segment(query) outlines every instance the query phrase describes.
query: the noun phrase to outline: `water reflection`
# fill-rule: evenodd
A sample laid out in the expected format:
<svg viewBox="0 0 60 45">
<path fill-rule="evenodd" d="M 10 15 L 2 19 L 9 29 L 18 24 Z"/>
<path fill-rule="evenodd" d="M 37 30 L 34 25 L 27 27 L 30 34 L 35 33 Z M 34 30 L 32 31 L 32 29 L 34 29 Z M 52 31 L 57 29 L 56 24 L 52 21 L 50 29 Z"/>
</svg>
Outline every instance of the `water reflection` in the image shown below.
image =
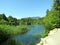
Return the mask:
<svg viewBox="0 0 60 45">
<path fill-rule="evenodd" d="M 40 33 L 41 35 L 43 31 L 44 33 L 44 26 L 42 25 L 31 25 L 30 28 L 31 28 L 30 31 L 29 30 L 26 34 L 22 35 L 18 35 L 13 37 L 9 39 L 5 42 L 1 45 L 36 45 L 36 43 L 40 42 L 40 37 L 41 39 Z"/>
</svg>

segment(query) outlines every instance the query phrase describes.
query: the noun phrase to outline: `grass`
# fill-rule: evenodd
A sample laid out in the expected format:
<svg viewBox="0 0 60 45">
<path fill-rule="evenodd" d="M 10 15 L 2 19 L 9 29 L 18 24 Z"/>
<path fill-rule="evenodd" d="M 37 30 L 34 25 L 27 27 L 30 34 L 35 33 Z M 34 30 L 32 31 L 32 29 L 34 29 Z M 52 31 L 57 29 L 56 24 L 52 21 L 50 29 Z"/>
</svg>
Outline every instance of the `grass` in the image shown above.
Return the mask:
<svg viewBox="0 0 60 45">
<path fill-rule="evenodd" d="M 44 37 L 48 36 L 48 34 L 50 30 L 45 30 L 41 35 L 42 38 L 46 38 Z"/>
<path fill-rule="evenodd" d="M 15 26 L 5 25 L 0 25 L 0 44 L 6 41 L 6 40 L 12 36 L 25 34 L 25 33 L 29 31 L 29 27 L 26 25 Z"/>
<path fill-rule="evenodd" d="M 26 33 L 29 29 L 30 28 L 26 25 L 16 26 L 4 25 L 0 25 L 0 32 L 1 30 L 7 33 L 8 34 L 13 35 L 22 34 Z"/>
</svg>

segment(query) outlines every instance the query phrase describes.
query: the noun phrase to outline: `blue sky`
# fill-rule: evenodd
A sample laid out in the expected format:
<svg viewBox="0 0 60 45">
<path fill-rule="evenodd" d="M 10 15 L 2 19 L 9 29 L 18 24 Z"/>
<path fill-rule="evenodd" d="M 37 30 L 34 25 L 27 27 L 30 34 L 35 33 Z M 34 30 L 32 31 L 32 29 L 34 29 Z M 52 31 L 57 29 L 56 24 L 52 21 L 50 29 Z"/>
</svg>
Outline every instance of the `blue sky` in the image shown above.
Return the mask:
<svg viewBox="0 0 60 45">
<path fill-rule="evenodd" d="M 9 16 L 10 15 L 14 17 L 19 18 L 32 17 L 41 17 L 45 16 L 46 12 L 47 9 L 51 9 L 52 5 L 52 0 L 0 0 L 0 14 L 4 13 L 5 14 L 7 15 L 5 16 Z"/>
</svg>

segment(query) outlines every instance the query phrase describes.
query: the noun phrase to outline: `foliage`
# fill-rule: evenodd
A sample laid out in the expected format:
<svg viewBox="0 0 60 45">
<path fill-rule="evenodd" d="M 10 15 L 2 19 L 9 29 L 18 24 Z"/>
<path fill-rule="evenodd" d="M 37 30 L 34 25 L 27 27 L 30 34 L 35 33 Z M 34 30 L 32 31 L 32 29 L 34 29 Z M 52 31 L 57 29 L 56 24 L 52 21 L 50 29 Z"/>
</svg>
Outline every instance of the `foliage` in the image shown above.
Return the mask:
<svg viewBox="0 0 60 45">
<path fill-rule="evenodd" d="M 39 18 L 38 16 L 38 18 L 34 18 L 33 16 L 33 18 L 29 17 L 30 18 L 22 18 L 19 22 L 20 25 L 31 25 L 42 24 L 43 23 L 42 19 L 43 21 L 43 18 Z"/>
<path fill-rule="evenodd" d="M 0 14 L 0 20 L 3 19 L 7 21 L 8 21 L 7 16 L 6 18 L 5 14 Z"/>
<path fill-rule="evenodd" d="M 29 29 L 30 28 L 26 25 L 33 25 L 40 24 L 44 24 L 44 25 L 46 29 L 44 33 L 43 32 L 42 37 L 48 36 L 46 35 L 50 32 L 49 31 L 55 28 L 60 28 L 60 0 L 54 0 L 53 6 L 51 10 L 48 9 L 46 13 L 46 16 L 42 18 L 32 18 L 34 17 L 30 18 L 32 17 L 26 18 L 18 19 L 11 16 L 7 17 L 6 18 L 5 14 L 0 14 L 0 42 L 2 42 L 10 37 L 10 36 L 20 34 L 25 34 Z M 38 35 L 35 35 L 36 39 Z M 21 45 L 23 45 L 22 42 Z M 4 35 L 3 36 L 3 34 L 4 34 Z M 5 39 L 4 40 L 4 38 L 5 38 Z"/>
<path fill-rule="evenodd" d="M 29 29 L 29 27 L 27 25 L 23 26 L 25 25 L 21 26 L 14 26 L 4 25 L 0 25 L 0 30 L 2 30 L 8 34 L 13 35 L 26 33 Z"/>
<path fill-rule="evenodd" d="M 57 0 L 54 1 L 54 4 L 56 4 L 56 5 L 54 5 L 53 9 L 50 10 L 44 19 L 44 23 L 46 28 L 49 30 L 53 29 L 53 28 L 59 28 L 60 27 L 60 24 L 59 23 L 60 23 L 60 18 L 59 17 L 60 17 L 60 10 L 57 10 L 57 9 L 60 9 L 58 7 L 60 7 L 60 5 L 59 5 L 60 3 L 57 3 Z M 56 6 L 57 5 L 57 7 Z M 59 1 L 59 0 L 58 1 Z M 56 7 L 56 8 L 55 7 Z"/>
<path fill-rule="evenodd" d="M 19 35 L 24 34 L 28 31 L 29 31 L 29 27 L 27 26 L 22 25 L 24 26 L 16 26 L 4 25 L 0 25 L 0 44 L 5 41 L 12 36 L 16 36 L 14 35 L 21 34 Z"/>
<path fill-rule="evenodd" d="M 17 45 L 17 42 L 15 38 L 13 39 L 14 38 L 10 39 L 9 40 L 8 45 Z"/>
<path fill-rule="evenodd" d="M 53 6 L 51 10 L 47 11 L 46 15 L 43 20 L 46 30 L 45 31 L 42 35 L 42 37 L 44 37 L 48 35 L 49 31 L 55 28 L 60 28 L 60 0 L 54 0 L 54 2 Z"/>
<path fill-rule="evenodd" d="M 41 35 L 42 38 L 46 37 L 46 35 L 47 37 L 50 30 L 48 30 L 46 29 Z"/>
<path fill-rule="evenodd" d="M 6 20 L 2 19 L 1 21 L 0 19 L 0 25 L 8 25 L 8 22 Z"/>
<path fill-rule="evenodd" d="M 12 17 L 13 16 L 9 16 L 8 19 L 10 25 L 18 25 L 17 19 Z"/>
<path fill-rule="evenodd" d="M 13 16 L 6 17 L 5 14 L 0 14 L 0 21 L 1 19 L 0 24 L 1 24 L 5 25 L 3 24 L 10 25 L 15 25 L 13 26 L 22 25 L 31 25 L 42 24 L 43 23 L 42 19 L 43 21 L 43 18 L 37 17 L 31 17 L 19 19 L 12 17 Z"/>
</svg>

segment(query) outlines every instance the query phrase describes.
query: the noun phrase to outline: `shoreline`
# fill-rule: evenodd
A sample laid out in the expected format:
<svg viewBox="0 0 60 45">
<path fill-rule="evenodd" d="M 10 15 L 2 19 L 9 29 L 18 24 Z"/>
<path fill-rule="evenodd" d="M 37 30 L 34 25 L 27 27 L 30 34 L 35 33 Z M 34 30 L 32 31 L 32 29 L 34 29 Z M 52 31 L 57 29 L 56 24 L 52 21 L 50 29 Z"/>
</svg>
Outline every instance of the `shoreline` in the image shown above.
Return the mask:
<svg viewBox="0 0 60 45">
<path fill-rule="evenodd" d="M 40 44 L 39 42 L 37 45 L 60 45 L 60 37 L 59 39 L 60 35 L 60 28 L 56 28 L 52 30 L 47 34 L 49 35 L 44 38 L 41 38 Z"/>
</svg>

